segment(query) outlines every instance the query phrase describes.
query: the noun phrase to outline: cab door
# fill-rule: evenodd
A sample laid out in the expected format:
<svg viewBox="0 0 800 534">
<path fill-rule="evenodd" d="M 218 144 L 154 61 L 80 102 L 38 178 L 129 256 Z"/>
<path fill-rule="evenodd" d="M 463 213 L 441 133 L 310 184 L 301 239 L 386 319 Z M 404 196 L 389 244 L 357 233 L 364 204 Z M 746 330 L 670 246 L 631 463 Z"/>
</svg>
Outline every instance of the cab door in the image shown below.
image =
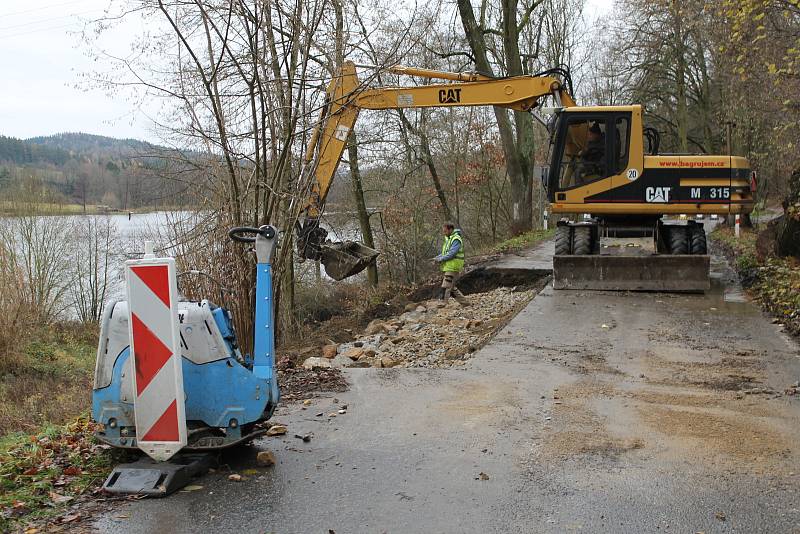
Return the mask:
<svg viewBox="0 0 800 534">
<path fill-rule="evenodd" d="M 610 118 L 609 133 L 608 138 L 610 144 L 609 148 L 611 173 L 612 177 L 611 189 L 606 198 L 620 203 L 630 199 L 626 198 L 621 189 L 639 178 L 641 170 L 631 159 L 631 144 L 632 118 L 630 112 L 615 112 Z"/>
<path fill-rule="evenodd" d="M 609 155 L 612 141 L 607 134 L 611 125 L 609 112 L 561 112 L 557 129 L 557 136 L 552 148 L 549 182 L 550 202 L 560 202 L 569 201 L 569 197 L 577 196 L 569 193 L 581 190 L 581 196 L 591 188 L 592 184 L 605 179 L 612 175 L 611 168 L 612 161 Z"/>
</svg>

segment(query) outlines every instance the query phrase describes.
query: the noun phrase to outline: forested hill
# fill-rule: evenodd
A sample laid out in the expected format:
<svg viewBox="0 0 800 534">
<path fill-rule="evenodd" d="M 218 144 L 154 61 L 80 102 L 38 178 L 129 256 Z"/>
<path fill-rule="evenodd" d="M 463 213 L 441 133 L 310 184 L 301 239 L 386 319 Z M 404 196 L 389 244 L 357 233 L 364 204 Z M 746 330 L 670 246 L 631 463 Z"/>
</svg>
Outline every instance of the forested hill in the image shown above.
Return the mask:
<svg viewBox="0 0 800 534">
<path fill-rule="evenodd" d="M 157 147 L 147 142 L 131 139 L 120 139 L 109 137 L 78 132 L 67 132 L 44 137 L 34 137 L 26 140 L 27 142 L 35 145 L 64 150 L 78 154 L 82 153 L 105 152 L 121 156 L 127 156 L 144 153 Z"/>
<path fill-rule="evenodd" d="M 132 139 L 120 139 L 83 133 L 62 133 L 45 137 L 36 137 L 24 140 L 11 137 L 0 136 L 0 163 L 29 164 L 41 163 L 59 166 L 66 164 L 71 158 L 90 157 L 102 157 L 113 158 L 128 157 L 146 152 L 157 147 L 149 143 Z"/>
<path fill-rule="evenodd" d="M 166 169 L 174 150 L 133 139 L 120 139 L 83 133 L 61 133 L 56 135 L 30 138 L 24 140 L 0 135 L 0 208 L 12 201 L 33 196 L 37 201 L 62 204 L 101 205 L 112 208 L 125 209 L 179 204 L 186 201 L 180 193 L 191 178 L 182 179 L 181 184 L 169 178 L 169 173 L 177 169 Z"/>
<path fill-rule="evenodd" d="M 63 165 L 70 159 L 70 155 L 68 151 L 55 147 L 35 144 L 30 142 L 10 137 L 0 136 L 0 162 L 7 163 L 23 164 L 38 163 L 47 163 L 55 165 Z"/>
</svg>

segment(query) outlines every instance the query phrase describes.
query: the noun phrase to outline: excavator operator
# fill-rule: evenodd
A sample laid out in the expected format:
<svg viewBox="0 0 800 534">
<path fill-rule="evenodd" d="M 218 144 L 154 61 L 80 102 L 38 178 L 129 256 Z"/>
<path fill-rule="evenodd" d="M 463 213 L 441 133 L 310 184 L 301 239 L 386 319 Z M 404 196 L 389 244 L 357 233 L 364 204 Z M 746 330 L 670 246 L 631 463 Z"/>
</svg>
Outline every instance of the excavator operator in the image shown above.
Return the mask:
<svg viewBox="0 0 800 534">
<path fill-rule="evenodd" d="M 594 122 L 588 129 L 586 146 L 581 155 L 581 178 L 584 183 L 606 175 L 605 168 L 605 137 L 597 122 Z"/>
</svg>

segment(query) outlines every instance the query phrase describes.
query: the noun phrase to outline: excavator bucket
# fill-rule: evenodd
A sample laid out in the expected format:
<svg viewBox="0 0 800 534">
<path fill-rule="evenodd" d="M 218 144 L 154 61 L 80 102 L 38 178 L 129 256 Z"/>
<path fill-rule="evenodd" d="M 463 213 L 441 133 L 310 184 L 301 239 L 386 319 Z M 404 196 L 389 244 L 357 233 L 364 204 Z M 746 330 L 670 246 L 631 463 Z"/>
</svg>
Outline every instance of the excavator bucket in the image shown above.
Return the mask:
<svg viewBox="0 0 800 534">
<path fill-rule="evenodd" d="M 359 273 L 373 263 L 379 254 L 379 252 L 360 243 L 352 241 L 337 242 L 320 246 L 321 257 L 320 261 L 324 265 L 326 273 L 335 280 L 339 281 Z"/>
</svg>

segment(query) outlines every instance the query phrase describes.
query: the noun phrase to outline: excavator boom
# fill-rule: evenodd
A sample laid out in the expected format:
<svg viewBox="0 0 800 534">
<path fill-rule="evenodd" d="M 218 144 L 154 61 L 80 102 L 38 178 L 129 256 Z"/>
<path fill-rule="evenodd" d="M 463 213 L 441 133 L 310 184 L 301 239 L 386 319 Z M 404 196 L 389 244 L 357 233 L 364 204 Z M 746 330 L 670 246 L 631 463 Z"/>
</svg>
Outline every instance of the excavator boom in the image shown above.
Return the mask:
<svg viewBox="0 0 800 534">
<path fill-rule="evenodd" d="M 301 258 L 320 260 L 331 277 L 338 280 L 351 276 L 366 268 L 378 255 L 377 251 L 351 241 L 332 243 L 327 240 L 327 231 L 320 227 L 319 221 L 325 201 L 350 134 L 361 109 L 378 110 L 412 108 L 484 106 L 489 105 L 520 111 L 528 111 L 537 106 L 542 97 L 553 95 L 560 106 L 567 107 L 575 106 L 575 101 L 559 79 L 550 73 L 540 75 L 494 78 L 476 73 L 455 73 L 398 66 L 391 67 L 387 70 L 397 74 L 445 80 L 450 83 L 435 83 L 412 87 L 396 87 L 362 88 L 359 82 L 354 62 L 345 62 L 338 75 L 331 80 L 327 92 L 327 98 L 319 125 L 313 132 L 305 157 L 306 170 L 313 173 L 310 193 L 303 207 L 304 221 L 298 223 L 298 252 Z M 555 69 L 552 74 L 563 72 Z"/>
</svg>

